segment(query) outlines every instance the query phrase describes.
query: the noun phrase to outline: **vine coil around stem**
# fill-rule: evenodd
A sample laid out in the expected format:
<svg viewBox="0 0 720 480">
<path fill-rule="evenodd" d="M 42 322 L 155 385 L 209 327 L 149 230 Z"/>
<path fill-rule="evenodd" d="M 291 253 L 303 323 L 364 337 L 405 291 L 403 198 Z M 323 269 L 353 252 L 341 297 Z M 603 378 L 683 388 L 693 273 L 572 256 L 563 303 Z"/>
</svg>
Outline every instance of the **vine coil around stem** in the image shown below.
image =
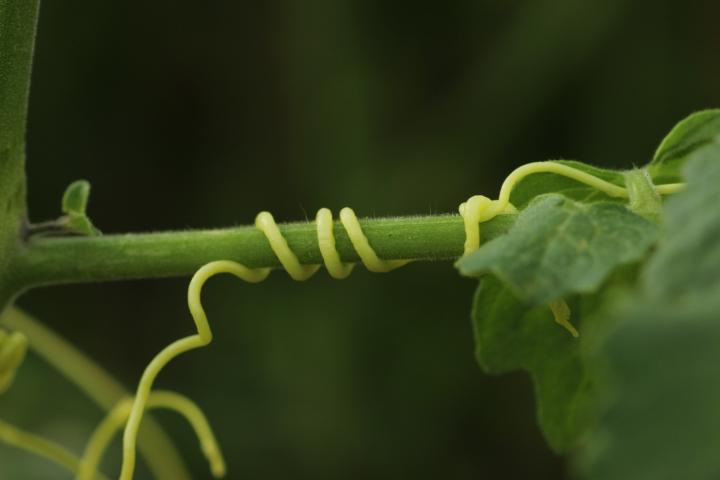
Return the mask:
<svg viewBox="0 0 720 480">
<path fill-rule="evenodd" d="M 123 461 L 120 480 L 131 480 L 135 464 L 135 446 L 137 433 L 152 385 L 160 370 L 175 357 L 189 350 L 207 345 L 212 341 L 212 333 L 200 299 L 202 287 L 211 276 L 222 273 L 229 273 L 254 284 L 262 281 L 271 273 L 269 268 L 250 269 L 239 263 L 227 260 L 209 262 L 199 269 L 192 278 L 188 291 L 188 305 L 197 329 L 197 334 L 177 341 L 162 350 L 151 362 L 141 378 L 123 437 Z M 627 189 L 567 165 L 549 161 L 526 164 L 513 171 L 503 182 L 498 199 L 492 200 L 484 196 L 476 195 L 461 204 L 458 209 L 464 221 L 466 237 L 464 256 L 480 247 L 480 223 L 488 221 L 500 214 L 517 212 L 510 200 L 511 192 L 520 180 L 533 173 L 553 173 L 567 177 L 590 186 L 612 197 L 628 197 Z M 263 211 L 256 216 L 255 226 L 264 233 L 270 245 L 283 267 L 294 280 L 305 281 L 319 270 L 320 265 L 303 265 L 289 247 L 270 212 Z M 346 207 L 340 211 L 340 220 L 361 260 L 368 270 L 375 272 L 387 272 L 407 264 L 409 260 L 384 260 L 379 258 L 365 236 L 353 210 Z M 321 208 L 316 215 L 316 226 L 319 248 L 327 271 L 333 278 L 342 279 L 350 274 L 354 265 L 341 262 L 335 246 L 332 215 L 329 209 Z M 576 338 L 579 334 L 570 322 L 570 309 L 563 299 L 556 299 L 548 305 L 554 316 L 556 322 L 566 328 Z M 672 193 L 682 188 L 681 184 L 657 186 L 658 193 Z"/>
<path fill-rule="evenodd" d="M 201 300 L 201 291 L 206 281 L 215 274 L 228 273 L 248 282 L 257 283 L 267 278 L 271 268 L 250 268 L 231 260 L 219 260 L 206 263 L 193 275 L 188 288 L 188 305 L 197 330 L 196 334 L 177 340 L 166 347 L 153 358 L 144 371 L 134 397 L 121 400 L 97 428 L 87 445 L 83 458 L 79 460 L 53 443 L 28 434 L 14 435 L 10 443 L 48 458 L 76 472 L 79 480 L 94 479 L 101 458 L 114 432 L 125 424 L 123 439 L 123 458 L 120 480 L 131 480 L 134 474 L 137 436 L 145 408 L 169 408 L 186 417 L 195 430 L 203 451 L 208 458 L 214 477 L 225 475 L 225 464 L 211 429 L 200 409 L 188 399 L 177 393 L 151 390 L 157 375 L 175 357 L 190 350 L 208 345 L 213 337 Z M 480 224 L 493 219 L 498 215 L 518 212 L 510 200 L 512 190 L 526 176 L 537 173 L 554 173 L 590 186 L 612 197 L 628 198 L 627 189 L 570 166 L 550 161 L 525 164 L 514 171 L 504 180 L 497 201 L 480 195 L 473 196 L 459 206 L 465 229 L 464 256 L 480 248 L 481 243 Z M 322 265 L 303 265 L 289 247 L 271 214 L 264 211 L 257 215 L 255 225 L 263 233 L 282 266 L 295 281 L 306 281 L 319 270 Z M 349 208 L 342 208 L 339 219 L 362 263 L 372 272 L 387 272 L 406 265 L 411 260 L 386 260 L 379 258 L 367 239 L 353 210 Z M 338 279 L 346 278 L 353 270 L 355 264 L 342 262 L 335 246 L 332 212 L 323 207 L 317 213 L 315 222 L 318 245 L 324 265 L 331 277 Z M 9 384 L 24 354 L 22 338 L 16 331 L 13 337 L 0 335 L 0 391 L 4 381 Z M 577 338 L 578 332 L 570 322 L 570 309 L 561 298 L 548 304 L 556 321 Z M 656 192 L 663 195 L 677 192 L 683 188 L 683 184 L 655 185 Z M 0 431 L 19 432 L 15 428 L 0 421 Z M 1 344 L 11 338 L 14 346 L 6 353 Z"/>
</svg>

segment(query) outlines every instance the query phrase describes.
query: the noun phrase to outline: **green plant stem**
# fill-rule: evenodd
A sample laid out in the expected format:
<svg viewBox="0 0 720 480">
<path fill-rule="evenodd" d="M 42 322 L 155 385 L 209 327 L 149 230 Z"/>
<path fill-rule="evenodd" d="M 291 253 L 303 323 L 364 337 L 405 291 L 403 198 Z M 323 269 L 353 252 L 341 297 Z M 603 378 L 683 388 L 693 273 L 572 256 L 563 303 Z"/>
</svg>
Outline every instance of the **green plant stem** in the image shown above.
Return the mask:
<svg viewBox="0 0 720 480">
<path fill-rule="evenodd" d="M 38 0 L 0 0 L 0 312 L 13 293 L 5 288 L 4 278 L 9 270 L 10 253 L 16 246 L 19 240 L 18 233 L 26 213 L 25 191 L 25 138 L 29 85 L 38 11 Z"/>
<path fill-rule="evenodd" d="M 206 262 L 223 259 L 234 260 L 251 268 L 264 267 L 278 267 L 279 263 L 263 234 L 252 225 L 226 229 L 140 234 L 110 235 L 95 237 L 49 237 L 32 239 L 17 253 L 12 269 L 16 287 L 20 289 L 53 284 L 190 275 Z M 384 259 L 436 260 L 456 258 L 462 254 L 465 235 L 463 221 L 459 215 L 440 215 L 360 220 L 362 229 L 379 256 Z M 314 222 L 282 224 L 279 228 L 302 264 L 321 264 L 322 260 L 317 243 L 317 235 Z M 491 239 L 505 232 L 514 221 L 515 215 L 501 215 L 481 225 L 483 240 Z M 359 259 L 343 227 L 337 221 L 334 228 L 337 248 L 343 261 L 356 263 Z"/>
<path fill-rule="evenodd" d="M 662 213 L 662 200 L 658 191 L 658 186 L 653 184 L 651 177 L 646 169 L 635 169 L 625 172 L 626 186 L 628 191 L 629 203 L 629 207 L 632 211 L 653 221 L 657 222 Z"/>
<path fill-rule="evenodd" d="M 39 5 L 38 0 L 0 0 L 0 141 L 4 148 L 12 144 L 24 145 L 31 67 Z"/>
<path fill-rule="evenodd" d="M 112 410 L 121 399 L 131 397 L 130 393 L 108 373 L 88 357 L 62 338 L 21 310 L 15 307 L 9 307 L 0 319 L 0 324 L 14 330 L 21 331 L 27 336 L 32 349 L 79 388 L 98 405 L 106 411 Z M 186 480 L 190 478 L 182 458 L 160 426 L 150 417 L 146 417 L 139 438 L 139 448 L 151 470 L 157 478 L 165 480 Z"/>
</svg>

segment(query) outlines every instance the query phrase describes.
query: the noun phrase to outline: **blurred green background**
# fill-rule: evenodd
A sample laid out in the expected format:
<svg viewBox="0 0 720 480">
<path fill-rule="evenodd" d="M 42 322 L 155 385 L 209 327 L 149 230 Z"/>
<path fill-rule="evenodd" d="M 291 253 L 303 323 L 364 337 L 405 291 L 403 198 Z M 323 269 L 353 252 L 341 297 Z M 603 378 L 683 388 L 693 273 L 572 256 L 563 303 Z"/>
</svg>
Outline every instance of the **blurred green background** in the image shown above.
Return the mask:
<svg viewBox="0 0 720 480">
<path fill-rule="evenodd" d="M 28 155 L 29 201 L 33 221 L 57 217 L 63 188 L 74 179 L 86 178 L 94 184 L 89 215 L 105 233 L 249 224 L 259 210 L 271 210 L 279 220 L 311 219 L 318 208 L 352 206 L 362 217 L 448 212 L 473 193 L 495 194 L 503 177 L 517 164 L 560 157 L 623 168 L 646 163 L 666 130 L 691 111 L 720 104 L 718 2 L 589 0 L 447 1 L 320 0 L 313 2 L 97 2 L 81 0 L 42 4 L 31 98 Z M 458 276 L 450 263 L 415 264 L 388 275 L 373 275 L 360 268 L 345 282 L 332 281 L 323 272 L 303 285 L 278 272 L 263 284 L 251 286 L 224 277 L 213 280 L 204 295 L 216 338 L 211 347 L 179 358 L 161 374 L 156 386 L 183 391 L 205 408 L 229 460 L 229 478 L 560 479 L 566 477 L 564 460 L 550 452 L 536 426 L 531 384 L 523 373 L 488 378 L 474 364 L 469 312 L 474 282 Z M 184 302 L 187 278 L 54 288 L 30 292 L 18 302 L 108 368 L 129 387 L 134 387 L 147 361 L 167 343 L 194 330 Z M 37 357 L 30 356 L 11 391 L 0 398 L 2 416 L 80 451 L 102 412 Z M 64 478 L 55 467 L 0 445 L 0 478 Z M 198 479 L 210 476 L 188 425 L 172 414 L 158 413 Z M 117 472 L 120 442 L 115 443 L 105 471 Z"/>
</svg>

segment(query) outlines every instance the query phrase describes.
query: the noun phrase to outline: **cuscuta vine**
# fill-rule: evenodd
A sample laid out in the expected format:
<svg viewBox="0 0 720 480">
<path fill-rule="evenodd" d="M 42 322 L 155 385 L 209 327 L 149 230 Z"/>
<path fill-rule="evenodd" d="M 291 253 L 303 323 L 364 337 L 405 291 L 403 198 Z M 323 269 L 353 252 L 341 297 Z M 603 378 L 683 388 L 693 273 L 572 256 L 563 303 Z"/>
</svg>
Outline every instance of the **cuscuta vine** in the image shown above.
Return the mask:
<svg viewBox="0 0 720 480">
<path fill-rule="evenodd" d="M 196 432 L 203 452 L 208 459 L 213 476 L 220 477 L 225 474 L 225 463 L 210 426 L 199 408 L 188 399 L 174 392 L 151 390 L 159 372 L 175 357 L 190 350 L 208 345 L 213 337 L 201 300 L 202 287 L 211 276 L 227 272 L 250 283 L 262 282 L 269 275 L 271 268 L 250 268 L 231 260 L 216 260 L 208 263 L 198 269 L 190 281 L 187 297 L 189 309 L 197 330 L 196 334 L 177 340 L 166 347 L 153 358 L 144 371 L 134 397 L 121 400 L 95 430 L 81 459 L 52 442 L 22 431 L 4 422 L 0 422 L 0 440 L 45 457 L 74 472 L 78 479 L 106 478 L 97 473 L 98 465 L 114 433 L 124 425 L 123 444 L 123 457 L 120 480 L 131 480 L 134 474 L 138 430 L 145 410 L 152 408 L 168 408 L 176 411 L 187 419 Z M 509 200 L 515 186 L 526 176 L 537 173 L 552 173 L 566 177 L 587 185 L 611 197 L 625 198 L 629 196 L 627 189 L 570 166 L 548 161 L 530 163 L 517 168 L 503 181 L 497 201 L 477 194 L 459 206 L 459 212 L 463 219 L 465 231 L 464 256 L 480 248 L 481 240 L 480 224 L 489 221 L 498 215 L 516 213 L 517 209 Z M 261 212 L 256 217 L 255 226 L 262 231 L 282 266 L 294 280 L 305 281 L 320 269 L 320 265 L 303 265 L 289 247 L 270 212 Z M 406 265 L 410 260 L 383 260 L 378 257 L 365 235 L 353 210 L 345 207 L 339 217 L 362 263 L 372 272 L 387 272 Z M 347 278 L 355 264 L 342 262 L 335 246 L 332 213 L 324 207 L 317 212 L 316 223 L 318 246 L 328 273 L 335 279 Z M 27 342 L 19 331 L 8 334 L 0 331 L 0 388 L 9 386 L 25 353 Z M 570 310 L 563 299 L 556 299 L 548 305 L 556 321 L 577 338 L 578 332 L 570 322 Z M 664 195 L 674 193 L 684 188 L 683 184 L 676 183 L 655 186 L 656 193 Z"/>
<path fill-rule="evenodd" d="M 197 334 L 177 340 L 158 353 L 143 372 L 127 422 L 123 437 L 123 458 L 120 480 L 131 480 L 134 474 L 136 450 L 136 440 L 143 413 L 151 393 L 154 381 L 161 369 L 177 356 L 187 351 L 207 345 L 212 341 L 213 335 L 201 302 L 201 291 L 206 281 L 212 276 L 223 273 L 229 273 L 249 283 L 257 283 L 266 279 L 271 270 L 267 268 L 251 269 L 237 262 L 225 260 L 211 262 L 203 266 L 193 275 L 188 290 L 188 305 L 197 330 Z M 295 281 L 306 281 L 320 269 L 319 265 L 302 265 L 290 248 L 278 228 L 273 216 L 268 212 L 260 212 L 256 218 L 255 224 L 265 235 L 284 268 Z M 362 231 L 356 216 L 351 209 L 346 208 L 341 211 L 340 219 L 349 234 L 354 247 L 369 270 L 376 272 L 386 272 L 405 265 L 407 261 L 401 260 L 387 261 L 379 259 Z M 329 272 L 338 279 L 348 275 L 352 267 L 341 262 L 337 253 L 334 249 L 334 239 L 332 235 L 332 217 L 328 209 L 321 209 L 318 213 L 320 220 L 317 225 L 319 239 L 323 245 L 321 251 Z"/>
<path fill-rule="evenodd" d="M 149 394 L 145 405 L 146 409 L 162 408 L 176 411 L 187 419 L 195 431 L 200 443 L 201 450 L 206 457 L 210 465 L 210 470 L 214 477 L 219 478 L 225 476 L 226 468 L 224 459 L 214 435 L 205 416 L 197 405 L 187 398 L 175 392 L 155 390 Z M 90 480 L 94 479 L 103 455 L 113 437 L 127 422 L 135 402 L 133 398 L 126 398 L 118 403 L 115 407 L 96 428 L 87 444 L 76 474 L 77 480 Z"/>
</svg>

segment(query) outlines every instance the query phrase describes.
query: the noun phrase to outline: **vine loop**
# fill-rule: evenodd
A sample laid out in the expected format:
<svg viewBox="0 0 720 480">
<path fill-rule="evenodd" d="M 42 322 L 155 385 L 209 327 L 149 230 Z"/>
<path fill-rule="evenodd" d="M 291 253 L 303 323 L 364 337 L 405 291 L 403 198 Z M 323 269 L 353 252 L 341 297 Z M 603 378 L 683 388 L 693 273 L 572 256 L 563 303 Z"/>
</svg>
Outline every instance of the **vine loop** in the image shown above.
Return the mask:
<svg viewBox="0 0 720 480">
<path fill-rule="evenodd" d="M 311 277 L 320 267 L 316 265 L 302 265 L 296 256 L 289 247 L 286 240 L 280 231 L 271 213 L 264 211 L 258 214 L 255 221 L 255 226 L 264 233 L 273 251 L 282 265 L 291 277 L 297 281 L 304 281 Z"/>
<path fill-rule="evenodd" d="M 318 246 L 327 270 L 330 276 L 336 279 L 343 279 L 349 276 L 355 265 L 351 263 L 343 263 L 340 258 L 336 245 L 333 229 L 333 220 L 331 211 L 326 208 L 320 208 L 316 215 L 316 223 L 318 242 Z"/>
<path fill-rule="evenodd" d="M 369 271 L 379 273 L 385 273 L 408 264 L 410 260 L 383 260 L 379 258 L 372 247 L 371 247 L 367 238 L 363 232 L 357 217 L 351 208 L 345 207 L 340 211 L 340 221 L 347 232 L 350 240 L 363 263 Z"/>
<path fill-rule="evenodd" d="M 299 281 L 307 280 L 319 270 L 320 265 L 302 265 L 291 249 L 270 212 L 264 211 L 257 215 L 255 222 L 256 227 L 263 232 L 271 248 L 284 268 L 293 279 Z M 370 244 L 355 213 L 351 208 L 345 207 L 340 212 L 339 219 L 361 261 L 369 271 L 377 273 L 385 273 L 408 264 L 410 260 L 384 260 L 380 258 Z M 316 215 L 316 224 L 317 242 L 325 267 L 331 277 L 338 279 L 345 279 L 352 271 L 355 265 L 342 262 L 336 245 L 333 228 L 334 224 L 331 211 L 326 208 L 320 208 Z"/>
</svg>

